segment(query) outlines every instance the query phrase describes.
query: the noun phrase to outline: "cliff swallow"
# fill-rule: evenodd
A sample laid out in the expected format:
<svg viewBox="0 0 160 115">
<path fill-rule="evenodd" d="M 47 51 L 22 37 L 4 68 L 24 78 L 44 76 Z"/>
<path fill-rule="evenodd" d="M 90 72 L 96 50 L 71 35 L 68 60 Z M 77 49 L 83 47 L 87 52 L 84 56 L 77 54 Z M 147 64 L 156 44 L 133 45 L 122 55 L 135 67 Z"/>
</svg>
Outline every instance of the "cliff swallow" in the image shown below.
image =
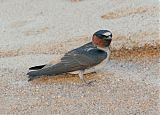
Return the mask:
<svg viewBox="0 0 160 115">
<path fill-rule="evenodd" d="M 78 48 L 72 50 L 68 52 L 62 57 L 60 62 L 56 64 L 48 64 L 36 66 L 29 68 L 30 72 L 27 73 L 29 80 L 27 81 L 31 81 L 37 78 L 43 77 L 46 76 L 53 76 L 65 73 L 78 74 L 80 78 L 83 82 L 87 83 L 85 79 L 84 78 L 84 74 L 97 71 L 99 69 L 103 68 L 108 61 L 109 59 L 110 54 L 110 50 L 109 47 L 112 40 L 112 33 L 108 30 L 100 30 L 96 32 L 95 32 L 92 37 L 92 42 L 90 42 Z"/>
</svg>

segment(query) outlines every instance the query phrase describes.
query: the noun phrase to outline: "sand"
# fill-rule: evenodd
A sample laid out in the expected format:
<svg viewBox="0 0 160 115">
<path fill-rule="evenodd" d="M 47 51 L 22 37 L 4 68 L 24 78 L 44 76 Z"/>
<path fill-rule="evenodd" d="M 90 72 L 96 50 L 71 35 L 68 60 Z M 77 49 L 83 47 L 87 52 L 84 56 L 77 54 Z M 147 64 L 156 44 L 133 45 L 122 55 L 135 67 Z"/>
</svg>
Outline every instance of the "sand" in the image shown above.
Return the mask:
<svg viewBox="0 0 160 115">
<path fill-rule="evenodd" d="M 159 15 L 158 0 L 111 0 L 113 1 L 105 0 L 39 0 L 0 0 L 0 114 L 4 115 L 7 114 L 46 115 L 57 114 L 105 114 L 126 115 L 124 114 L 135 115 L 141 114 L 148 115 L 159 115 L 159 110 L 160 79 L 159 74 L 160 66 L 159 62 L 160 52 L 159 19 Z M 99 29 L 108 29 L 112 31 L 113 35 L 113 40 L 111 44 L 111 48 L 112 52 L 110 60 L 102 70 L 96 73 L 86 75 L 87 81 L 94 81 L 92 86 L 86 86 L 80 81 L 77 75 L 71 75 L 67 74 L 54 77 L 49 77 L 36 80 L 32 82 L 28 82 L 27 74 L 29 66 L 32 66 L 47 63 L 51 60 L 56 61 L 65 53 L 70 50 L 90 41 L 92 34 Z"/>
</svg>

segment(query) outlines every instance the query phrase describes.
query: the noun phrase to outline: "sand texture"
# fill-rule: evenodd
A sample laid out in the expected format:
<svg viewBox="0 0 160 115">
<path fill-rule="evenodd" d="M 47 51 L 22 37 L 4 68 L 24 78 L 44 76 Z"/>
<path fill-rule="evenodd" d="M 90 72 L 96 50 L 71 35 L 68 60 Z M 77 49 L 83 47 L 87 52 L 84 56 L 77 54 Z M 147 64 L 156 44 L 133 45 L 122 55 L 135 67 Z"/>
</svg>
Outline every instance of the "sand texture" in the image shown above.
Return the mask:
<svg viewBox="0 0 160 115">
<path fill-rule="evenodd" d="M 0 0 L 0 115 L 18 114 L 29 115 L 50 115 L 54 114 L 67 115 L 98 115 L 158 115 L 160 106 L 160 59 L 159 61 L 160 53 L 159 17 L 160 8 L 158 0 L 75 0 Z M 107 63 L 103 70 L 96 73 L 88 74 L 85 76 L 88 81 L 94 81 L 91 86 L 87 86 L 82 83 L 77 75 L 66 74 L 53 77 L 49 77 L 38 79 L 32 82 L 28 82 L 27 73 L 30 66 L 48 63 L 57 63 L 62 55 L 68 51 L 84 44 L 90 41 L 93 33 L 100 29 L 108 29 L 112 31 L 113 35 L 113 40 L 111 44 L 111 51 L 112 51 L 109 63 Z"/>
</svg>

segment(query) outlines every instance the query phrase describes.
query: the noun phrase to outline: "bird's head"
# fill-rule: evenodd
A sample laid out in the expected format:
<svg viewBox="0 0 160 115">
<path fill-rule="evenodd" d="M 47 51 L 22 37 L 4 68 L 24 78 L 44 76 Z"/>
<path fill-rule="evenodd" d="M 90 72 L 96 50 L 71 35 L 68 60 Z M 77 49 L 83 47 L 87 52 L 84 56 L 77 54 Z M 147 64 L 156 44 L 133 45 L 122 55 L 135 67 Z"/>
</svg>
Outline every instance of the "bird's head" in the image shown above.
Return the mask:
<svg viewBox="0 0 160 115">
<path fill-rule="evenodd" d="M 92 38 L 92 42 L 95 46 L 103 48 L 108 47 L 109 47 L 110 44 L 112 40 L 112 33 L 108 30 L 100 30 L 94 33 Z"/>
</svg>

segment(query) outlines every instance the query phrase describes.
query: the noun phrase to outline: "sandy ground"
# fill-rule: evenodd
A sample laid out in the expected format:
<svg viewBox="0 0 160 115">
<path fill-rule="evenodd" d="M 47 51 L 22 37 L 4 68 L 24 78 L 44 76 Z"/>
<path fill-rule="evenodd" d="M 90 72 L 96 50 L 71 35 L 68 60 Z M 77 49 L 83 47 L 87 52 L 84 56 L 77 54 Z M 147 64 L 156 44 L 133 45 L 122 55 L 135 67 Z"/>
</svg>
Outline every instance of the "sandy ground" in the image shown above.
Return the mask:
<svg viewBox="0 0 160 115">
<path fill-rule="evenodd" d="M 160 61 L 159 62 L 160 53 L 159 18 L 158 0 L 111 0 L 113 1 L 105 0 L 35 0 L 0 0 L 0 115 L 11 114 L 41 115 L 60 114 L 71 114 L 75 115 L 80 114 L 85 114 L 130 115 L 158 115 L 160 106 L 159 93 L 160 95 L 160 79 L 159 75 Z M 47 63 L 51 60 L 56 62 L 64 53 L 85 43 L 89 42 L 93 33 L 98 30 L 106 28 L 113 32 L 113 41 L 111 45 L 112 54 L 109 62 L 104 69 L 96 73 L 85 75 L 88 81 L 94 81 L 91 87 L 85 86 L 79 79 L 77 75 L 61 75 L 54 77 L 50 77 L 36 80 L 32 82 L 28 82 L 26 73 L 28 72 L 28 67 L 35 65 Z"/>
</svg>

